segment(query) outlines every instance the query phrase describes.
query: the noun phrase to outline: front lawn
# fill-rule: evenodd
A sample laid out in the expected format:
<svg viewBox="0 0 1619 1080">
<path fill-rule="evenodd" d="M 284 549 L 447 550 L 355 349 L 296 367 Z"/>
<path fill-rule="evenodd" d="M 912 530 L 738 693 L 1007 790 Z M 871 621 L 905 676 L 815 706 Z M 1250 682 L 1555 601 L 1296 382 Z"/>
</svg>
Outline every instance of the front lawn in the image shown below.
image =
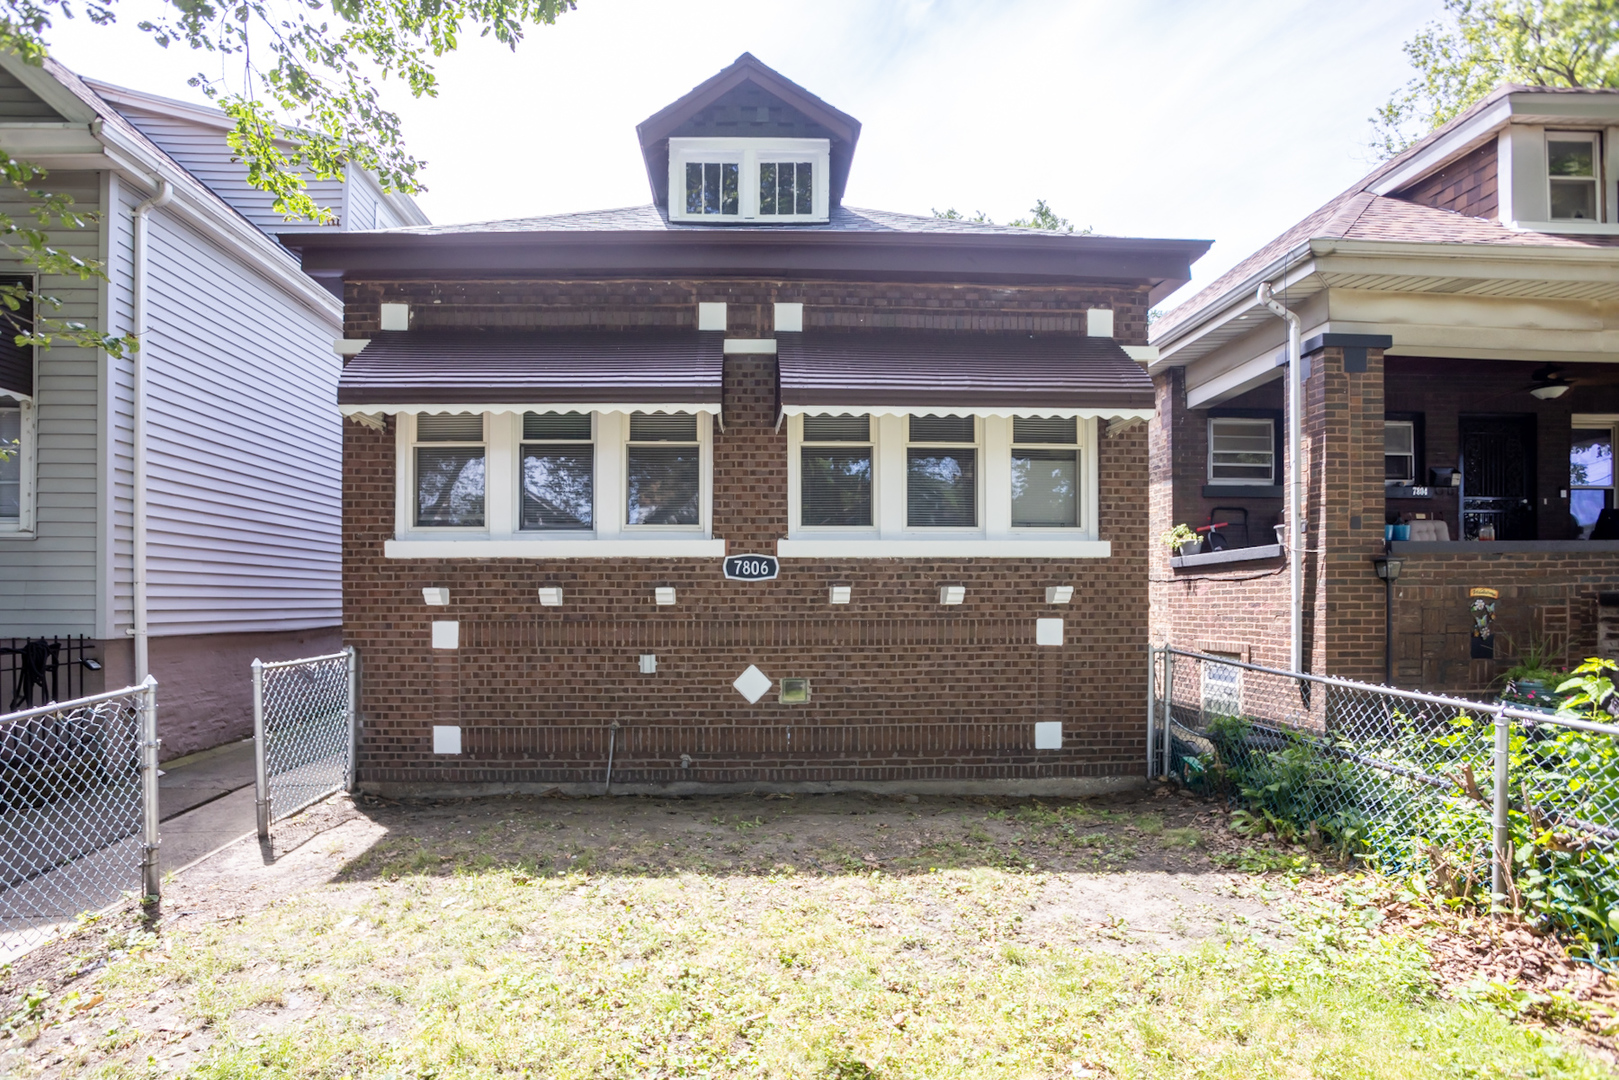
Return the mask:
<svg viewBox="0 0 1619 1080">
<path fill-rule="evenodd" d="M 1441 998 L 1415 936 L 1370 933 L 1363 908 L 1305 899 L 1280 876 L 1241 869 L 1309 861 L 1292 851 L 1246 852 L 1209 808 L 1174 797 L 1094 805 L 837 797 L 778 799 L 495 800 L 407 807 L 319 807 L 324 822 L 267 867 L 250 844 L 173 882 L 156 934 L 89 926 L 74 947 L 81 976 L 49 983 L 44 999 L 13 1003 L 10 1038 L 0 1039 L 0 1072 L 14 1075 L 376 1078 L 533 1077 L 1477 1077 L 1610 1075 L 1595 1055 L 1555 1034 L 1511 1022 L 1497 1009 Z"/>
</svg>

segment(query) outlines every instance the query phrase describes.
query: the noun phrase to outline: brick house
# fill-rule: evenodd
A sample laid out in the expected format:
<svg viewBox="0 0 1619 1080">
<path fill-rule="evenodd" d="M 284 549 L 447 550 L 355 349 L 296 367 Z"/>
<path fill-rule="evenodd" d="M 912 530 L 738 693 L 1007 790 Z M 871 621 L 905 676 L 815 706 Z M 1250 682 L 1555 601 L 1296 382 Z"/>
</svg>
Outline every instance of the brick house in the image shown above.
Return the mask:
<svg viewBox="0 0 1619 1080">
<path fill-rule="evenodd" d="M 882 787 L 1076 792 L 1142 772 L 1147 632 L 1147 431 L 1154 395 L 1142 366 L 1149 306 L 1184 282 L 1206 243 L 1071 236 L 847 208 L 842 199 L 861 125 L 747 55 L 638 127 L 653 206 L 485 224 L 287 238 L 309 270 L 345 299 L 344 626 L 362 661 L 360 785 L 378 791 L 602 790 L 611 756 L 614 790 Z"/>
<path fill-rule="evenodd" d="M 1302 320 L 1303 658 L 1310 671 L 1383 681 L 1387 665 L 1401 687 L 1482 691 L 1532 643 L 1566 663 L 1619 646 L 1619 542 L 1612 452 L 1619 430 L 1619 165 L 1619 93 L 1506 86 L 1336 197 L 1154 324 L 1152 374 L 1159 404 L 1151 433 L 1153 531 L 1223 522 L 1224 548 L 1180 555 L 1153 544 L 1153 639 L 1273 664 L 1288 663 L 1291 619 L 1287 561 L 1277 528 L 1284 515 L 1286 326 L 1255 294 L 1262 283 Z M 1386 586 L 1373 560 L 1392 555 L 1398 578 Z"/>
</svg>

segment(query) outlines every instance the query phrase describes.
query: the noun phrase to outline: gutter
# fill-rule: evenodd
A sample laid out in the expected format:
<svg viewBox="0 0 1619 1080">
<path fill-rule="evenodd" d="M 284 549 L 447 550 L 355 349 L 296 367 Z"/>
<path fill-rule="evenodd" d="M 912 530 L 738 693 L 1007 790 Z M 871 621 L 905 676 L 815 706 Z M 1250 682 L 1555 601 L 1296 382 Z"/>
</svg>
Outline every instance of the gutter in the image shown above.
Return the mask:
<svg viewBox="0 0 1619 1080">
<path fill-rule="evenodd" d="M 147 180 L 157 191 L 134 208 L 131 280 L 133 327 L 138 346 L 132 358 L 132 431 L 133 485 L 132 596 L 135 681 L 143 682 L 149 674 L 147 568 L 147 437 L 146 410 L 148 365 L 147 324 L 148 217 L 152 210 L 169 205 L 174 200 L 174 192 L 169 180 L 158 177 Z"/>
<path fill-rule="evenodd" d="M 1305 485 L 1302 464 L 1302 380 L 1301 319 L 1297 314 L 1274 299 L 1272 287 L 1269 282 L 1262 282 L 1256 289 L 1256 300 L 1286 322 L 1288 326 L 1287 415 L 1288 462 L 1286 516 L 1291 628 L 1290 671 L 1302 672 L 1303 650 L 1303 616 L 1302 611 L 1304 538 L 1305 528 L 1302 511 L 1305 504 Z"/>
</svg>

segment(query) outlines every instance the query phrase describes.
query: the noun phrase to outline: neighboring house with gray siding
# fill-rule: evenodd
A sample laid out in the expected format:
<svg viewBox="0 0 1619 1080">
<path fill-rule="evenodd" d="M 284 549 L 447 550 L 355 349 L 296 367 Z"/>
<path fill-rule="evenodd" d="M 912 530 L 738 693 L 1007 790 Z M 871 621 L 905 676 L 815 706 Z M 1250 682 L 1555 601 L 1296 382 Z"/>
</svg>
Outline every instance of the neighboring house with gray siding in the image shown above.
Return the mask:
<svg viewBox="0 0 1619 1080">
<path fill-rule="evenodd" d="M 335 405 L 342 304 L 301 269 L 274 236 L 288 226 L 271 211 L 269 197 L 247 186 L 245 166 L 230 161 L 223 117 L 206 109 L 84 81 L 52 62 L 39 69 L 0 55 L 0 149 L 50 169 L 48 189 L 67 192 L 96 218 L 80 230 L 51 230 L 54 245 L 106 264 L 107 280 L 46 277 L 38 287 L 64 303 L 53 315 L 118 334 L 135 331 L 137 291 L 144 287 L 146 334 L 138 360 L 65 345 L 0 357 L 0 436 L 16 449 L 0 467 L 0 648 L 0 711 L 6 711 L 44 662 L 47 688 L 32 688 L 32 702 L 136 681 L 134 391 L 137 363 L 145 370 L 147 667 L 160 683 L 160 726 L 166 758 L 244 736 L 250 732 L 250 662 L 336 649 L 340 622 L 340 422 Z M 410 199 L 385 194 L 364 175 L 311 186 L 338 214 L 334 230 L 424 223 Z M 166 189 L 170 200 L 148 211 L 145 254 L 137 250 L 137 207 Z M 0 191 L 0 208 L 20 219 L 26 202 L 10 188 Z M 0 254 L 0 276 L 29 274 L 22 261 Z M 33 646 L 84 638 L 84 654 Z"/>
</svg>

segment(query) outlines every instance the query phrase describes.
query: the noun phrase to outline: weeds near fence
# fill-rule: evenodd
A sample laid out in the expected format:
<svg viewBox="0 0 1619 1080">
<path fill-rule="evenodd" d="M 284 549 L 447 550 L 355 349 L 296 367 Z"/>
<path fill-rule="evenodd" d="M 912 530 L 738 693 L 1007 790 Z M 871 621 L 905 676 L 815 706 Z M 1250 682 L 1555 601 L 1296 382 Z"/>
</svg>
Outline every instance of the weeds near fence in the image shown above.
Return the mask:
<svg viewBox="0 0 1619 1080">
<path fill-rule="evenodd" d="M 1507 745 L 1507 837 L 1504 892 L 1491 894 L 1492 866 L 1496 856 L 1491 790 L 1495 751 L 1495 712 L 1489 708 L 1437 710 L 1424 701 L 1377 695 L 1377 688 L 1329 686 L 1322 729 L 1254 714 L 1247 706 L 1210 716 L 1205 697 L 1198 706 L 1199 727 L 1181 747 L 1181 776 L 1187 783 L 1241 802 L 1234 825 L 1254 835 L 1265 833 L 1354 860 L 1450 907 L 1509 908 L 1565 935 L 1574 950 L 1607 967 L 1619 961 L 1619 742 L 1611 732 L 1568 727 L 1566 721 L 1612 723 L 1619 700 L 1613 685 L 1614 661 L 1591 660 L 1557 688 L 1565 703 L 1563 715 L 1512 720 Z M 1177 706 L 1177 728 L 1192 710 Z"/>
</svg>

